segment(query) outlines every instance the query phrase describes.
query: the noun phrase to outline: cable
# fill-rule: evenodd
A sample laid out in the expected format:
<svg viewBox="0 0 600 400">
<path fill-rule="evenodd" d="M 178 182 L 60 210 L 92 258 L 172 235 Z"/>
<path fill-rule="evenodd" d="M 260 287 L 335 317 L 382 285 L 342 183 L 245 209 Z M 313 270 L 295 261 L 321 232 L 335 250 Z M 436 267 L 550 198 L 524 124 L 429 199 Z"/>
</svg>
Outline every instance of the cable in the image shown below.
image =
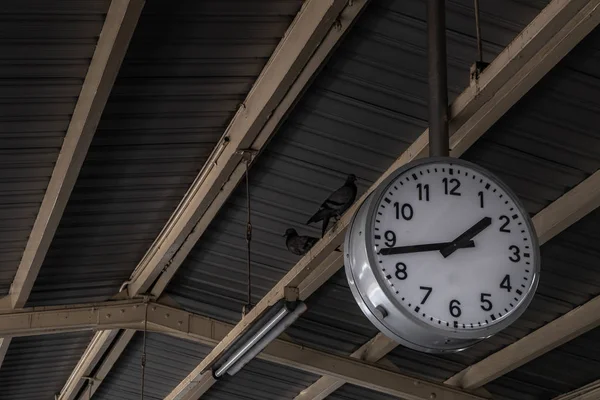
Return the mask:
<svg viewBox="0 0 600 400">
<path fill-rule="evenodd" d="M 474 6 L 475 18 L 476 30 L 477 50 L 477 54 L 478 62 L 482 63 L 483 61 L 483 54 L 481 38 L 480 16 L 479 15 L 479 0 L 474 0 Z"/>
<path fill-rule="evenodd" d="M 140 392 L 141 396 L 141 400 L 144 400 L 145 375 L 146 359 L 146 346 L 147 326 L 148 308 L 148 304 L 146 301 L 145 310 L 144 328 L 143 335 L 143 344 L 141 362 L 141 388 Z"/>
<path fill-rule="evenodd" d="M 245 313 L 249 312 L 252 306 L 251 281 L 251 247 L 252 235 L 251 212 L 250 190 L 249 179 L 249 169 L 250 159 L 247 159 L 245 165 L 246 163 L 246 184 L 247 206 L 247 228 L 246 232 L 247 250 L 247 280 L 248 284 L 247 291 L 247 305 L 245 309 Z"/>
</svg>

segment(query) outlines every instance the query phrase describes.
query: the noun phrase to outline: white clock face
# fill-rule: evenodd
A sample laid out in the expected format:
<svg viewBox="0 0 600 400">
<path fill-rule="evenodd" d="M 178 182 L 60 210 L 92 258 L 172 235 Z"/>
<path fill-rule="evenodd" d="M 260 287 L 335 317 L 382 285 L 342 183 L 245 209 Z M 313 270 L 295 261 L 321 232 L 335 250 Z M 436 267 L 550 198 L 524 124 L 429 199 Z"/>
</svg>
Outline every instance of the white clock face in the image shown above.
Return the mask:
<svg viewBox="0 0 600 400">
<path fill-rule="evenodd" d="M 481 329 L 499 323 L 520 307 L 531 290 L 535 290 L 535 277 L 539 254 L 531 226 L 512 196 L 497 182 L 478 170 L 465 165 L 440 162 L 417 165 L 406 171 L 389 184 L 379 203 L 375 206 L 372 221 L 372 247 L 375 271 L 399 305 L 415 317 L 430 325 L 450 331 Z"/>
</svg>

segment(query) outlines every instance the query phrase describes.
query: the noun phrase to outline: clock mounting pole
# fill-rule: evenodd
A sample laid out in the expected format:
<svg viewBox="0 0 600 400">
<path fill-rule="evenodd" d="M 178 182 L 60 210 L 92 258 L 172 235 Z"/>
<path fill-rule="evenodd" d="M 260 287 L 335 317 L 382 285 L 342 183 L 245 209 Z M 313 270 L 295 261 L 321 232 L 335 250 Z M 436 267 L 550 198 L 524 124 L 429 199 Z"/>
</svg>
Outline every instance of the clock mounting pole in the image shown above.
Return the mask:
<svg viewBox="0 0 600 400">
<path fill-rule="evenodd" d="M 428 48 L 428 71 L 429 93 L 429 140 L 430 156 L 445 157 L 449 156 L 448 110 L 446 48 L 445 7 L 445 0 L 427 0 Z"/>
</svg>

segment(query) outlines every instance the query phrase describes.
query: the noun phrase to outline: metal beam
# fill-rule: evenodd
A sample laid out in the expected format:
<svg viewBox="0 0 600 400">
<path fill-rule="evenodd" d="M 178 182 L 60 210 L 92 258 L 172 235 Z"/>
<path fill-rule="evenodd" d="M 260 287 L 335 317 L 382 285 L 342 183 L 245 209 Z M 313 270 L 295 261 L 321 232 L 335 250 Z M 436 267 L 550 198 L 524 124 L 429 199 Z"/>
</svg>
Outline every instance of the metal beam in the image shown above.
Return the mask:
<svg viewBox="0 0 600 400">
<path fill-rule="evenodd" d="M 225 133 L 175 212 L 133 273 L 128 285 L 128 290 L 130 297 L 149 291 L 161 272 L 168 270 L 169 277 L 173 276 L 183 260 L 212 219 L 203 217 L 218 195 L 223 203 L 245 173 L 245 164 L 243 151 L 250 149 L 254 152 L 260 152 L 276 129 L 262 129 L 305 67 L 347 3 L 347 0 L 310 0 L 305 2 L 240 108 L 231 121 Z M 321 63 L 322 59 L 308 75 L 312 76 Z M 194 239 L 188 238 L 194 229 Z M 226 184 L 227 192 L 223 193 L 222 188 Z M 330 53 L 328 51 L 323 54 L 324 58 Z M 284 113 L 290 108 L 285 106 Z"/>
<path fill-rule="evenodd" d="M 69 125 L 59 155 L 13 282 L 9 294 L 13 308 L 24 307 L 55 233 L 83 163 L 105 106 L 144 4 L 144 0 L 113 0 L 111 4 Z"/>
<path fill-rule="evenodd" d="M 101 358 L 113 342 L 119 331 L 117 330 L 106 330 L 104 331 L 98 331 L 95 335 L 65 384 L 63 390 L 57 400 L 73 400 L 82 387 L 84 382 L 83 379 L 92 375 L 95 366 L 99 363 Z"/>
<path fill-rule="evenodd" d="M 28 336 L 95 329 L 101 329 L 108 325 L 114 327 L 143 329 L 146 316 L 148 330 L 165 334 L 212 346 L 221 341 L 233 327 L 233 325 L 151 301 L 135 300 L 131 301 L 118 301 L 70 306 L 40 307 L 15 311 L 11 310 L 0 312 L 0 335 Z M 412 377 L 351 358 L 334 355 L 295 344 L 286 340 L 276 339 L 258 357 L 262 359 L 311 373 L 328 374 L 366 388 L 412 400 L 424 400 L 433 398 L 453 400 L 481 400 L 479 396 L 454 388 Z M 210 373 L 197 376 L 196 394 L 202 391 L 202 387 L 208 388 L 214 381 Z M 110 369 L 105 360 L 100 373 L 104 377 Z M 167 396 L 168 400 L 180 399 L 180 395 L 177 393 Z M 114 362 L 115 357 L 109 362 Z"/>
<path fill-rule="evenodd" d="M 1 337 L 0 340 L 0 365 L 1 367 L 4 360 L 11 342 L 12 338 L 10 337 Z"/>
<path fill-rule="evenodd" d="M 199 239 L 244 175 L 245 167 L 240 150 L 250 149 L 260 151 L 276 131 L 277 127 L 299 98 L 308 84 L 322 66 L 369 0 L 355 0 L 351 6 L 344 0 L 310 0 L 305 2 L 238 112 L 237 112 L 224 135 L 190 189 L 154 243 L 136 268 L 129 281 L 127 294 L 132 297 L 148 291 L 155 297 L 159 297 L 191 249 Z M 74 398 L 76 390 L 65 387 L 61 392 L 60 400 Z M 103 381 L 96 374 L 93 393 Z M 74 371 L 69 379 L 81 380 L 81 375 Z"/>
<path fill-rule="evenodd" d="M 596 400 L 600 398 L 600 379 L 593 382 L 582 387 L 567 393 L 557 396 L 552 400 Z"/>
<path fill-rule="evenodd" d="M 540 244 L 543 244 L 564 230 L 595 209 L 600 206 L 600 170 L 565 194 L 534 216 L 533 221 Z M 398 344 L 380 333 L 349 356 L 373 362 L 378 361 L 395 348 Z M 308 388 L 302 391 L 294 400 L 319 400 L 323 399 L 345 384 L 346 382 L 327 376 L 321 378 Z M 466 370 L 445 381 L 447 384 L 475 389 L 480 387 L 485 383 L 480 383 L 463 386 L 462 379 L 474 379 L 472 374 L 478 373 L 472 371 L 468 375 Z M 573 332 L 580 334 L 584 332 L 577 329 L 592 329 L 587 325 L 581 326 L 576 324 L 569 327 Z M 534 346 L 520 356 L 537 356 L 543 353 L 534 354 L 536 347 Z M 595 306 L 590 305 L 590 316 L 599 315 L 597 325 L 600 325 L 600 313 L 596 313 Z M 547 343 L 561 334 L 554 333 L 544 341 L 537 344 L 543 347 L 542 343 Z M 514 360 L 505 359 L 509 366 Z M 526 343 L 518 352 L 530 345 Z M 503 370 L 503 374 L 509 370 Z"/>
<path fill-rule="evenodd" d="M 600 325 L 600 295 L 585 304 L 569 312 L 510 345 L 460 372 L 446 381 L 447 384 L 473 389 L 481 386 L 505 374 L 588 331 Z M 539 213 L 533 219 L 535 228 L 541 245 L 577 221 L 588 213 L 600 206 L 600 170 L 562 196 Z"/>
<path fill-rule="evenodd" d="M 144 313 L 144 300 L 128 300 L 126 301 L 114 301 L 102 303 L 83 304 L 72 306 L 59 306 L 41 307 L 13 310 L 0 310 L 0 337 L 15 337 L 68 332 L 121 328 L 139 329 L 143 327 Z"/>
<path fill-rule="evenodd" d="M 450 154 L 458 158 L 570 51 L 578 43 L 599 23 L 598 0 L 553 0 L 498 56 L 483 72 L 476 81 L 459 96 L 450 107 Z M 193 386 L 194 379 L 202 374 L 207 366 L 220 358 L 223 353 L 265 310 L 283 297 L 285 287 L 295 287 L 299 289 L 300 299 L 305 299 L 344 265 L 341 253 L 334 251 L 342 244 L 347 227 L 358 207 L 372 191 L 376 189 L 391 173 L 404 164 L 428 154 L 428 131 L 425 131 L 392 165 L 345 214 L 333 228 L 304 256 L 236 326 L 224 340 L 218 344 L 200 365 L 185 378 Z"/>
</svg>

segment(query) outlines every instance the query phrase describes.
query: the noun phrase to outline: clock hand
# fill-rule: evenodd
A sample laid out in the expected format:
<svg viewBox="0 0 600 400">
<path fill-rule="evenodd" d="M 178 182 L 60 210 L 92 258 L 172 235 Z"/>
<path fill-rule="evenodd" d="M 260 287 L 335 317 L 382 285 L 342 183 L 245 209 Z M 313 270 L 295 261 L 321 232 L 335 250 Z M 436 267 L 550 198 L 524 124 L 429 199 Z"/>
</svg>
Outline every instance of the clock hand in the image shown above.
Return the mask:
<svg viewBox="0 0 600 400">
<path fill-rule="evenodd" d="M 411 253 L 420 252 L 437 251 L 441 251 L 449 246 L 452 246 L 452 242 L 443 242 L 441 243 L 437 243 L 417 245 L 401 246 L 400 247 L 384 248 L 380 250 L 379 254 L 384 255 L 391 255 Z M 474 247 L 474 242 L 471 240 L 460 244 L 459 248 L 469 248 Z"/>
<path fill-rule="evenodd" d="M 461 244 L 470 240 L 481 232 L 489 226 L 490 226 L 493 220 L 489 217 L 483 217 L 483 218 L 454 240 L 447 247 L 440 250 L 441 254 L 446 258 L 459 248 L 461 248 Z"/>
</svg>

